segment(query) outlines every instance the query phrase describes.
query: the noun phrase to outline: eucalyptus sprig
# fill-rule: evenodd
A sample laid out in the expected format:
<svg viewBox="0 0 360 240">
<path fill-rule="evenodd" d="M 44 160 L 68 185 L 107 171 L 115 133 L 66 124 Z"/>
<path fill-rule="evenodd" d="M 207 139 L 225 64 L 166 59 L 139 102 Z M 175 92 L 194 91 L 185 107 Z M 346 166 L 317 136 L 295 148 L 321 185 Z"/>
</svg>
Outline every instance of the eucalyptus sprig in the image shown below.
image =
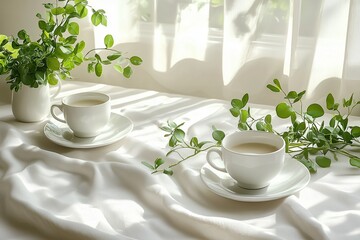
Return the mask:
<svg viewBox="0 0 360 240">
<path fill-rule="evenodd" d="M 213 127 L 213 131 L 212 134 L 213 140 L 205 141 L 201 141 L 196 137 L 192 137 L 189 141 L 186 137 L 185 131 L 180 128 L 184 125 L 184 123 L 178 124 L 172 121 L 168 121 L 167 125 L 159 127 L 167 133 L 163 136 L 169 138 L 168 145 L 171 149 L 167 152 L 166 157 L 168 157 L 171 155 L 175 155 L 181 159 L 174 163 L 164 167 L 165 161 L 163 158 L 158 158 L 154 161 L 153 165 L 147 162 L 143 161 L 142 164 L 149 168 L 153 173 L 163 173 L 169 175 L 173 175 L 173 171 L 172 169 L 184 161 L 195 156 L 200 153 L 216 147 L 220 147 L 222 141 L 225 136 L 224 132 Z"/>
<path fill-rule="evenodd" d="M 249 96 L 246 92 L 241 99 L 233 99 L 229 110 L 232 116 L 238 118 L 237 128 L 241 131 L 254 130 L 272 132 L 279 135 L 284 139 L 286 146 L 286 152 L 302 163 L 314 174 L 317 170 L 317 166 L 325 168 L 331 166 L 332 159 L 338 160 L 338 155 L 342 155 L 348 158 L 350 165 L 355 167 L 360 168 L 360 157 L 351 152 L 352 148 L 360 148 L 360 126 L 349 126 L 349 118 L 356 107 L 360 105 L 360 101 L 355 101 L 352 94 L 348 99 L 344 98 L 341 102 L 336 102 L 332 94 L 328 94 L 326 98 L 326 109 L 333 115 L 327 124 L 322 118 L 325 113 L 324 107 L 317 103 L 313 103 L 305 108 L 303 105 L 302 99 L 306 91 L 297 92 L 293 91 L 285 92 L 278 79 L 274 79 L 272 84 L 268 84 L 267 88 L 273 92 L 278 93 L 282 93 L 284 97 L 284 101 L 278 104 L 275 109 L 277 117 L 284 119 L 289 119 L 289 126 L 285 132 L 277 132 L 272 125 L 272 118 L 271 113 L 254 119 L 251 113 L 251 109 L 247 104 L 249 100 Z M 185 132 L 180 128 L 184 123 L 178 125 L 173 122 L 169 121 L 167 126 L 160 127 L 166 132 L 165 137 L 170 137 L 168 144 L 170 150 L 165 156 L 176 153 L 181 159 L 165 168 L 160 168 L 166 161 L 162 158 L 157 158 L 153 165 L 146 162 L 141 162 L 153 171 L 151 173 L 164 173 L 170 175 L 174 174 L 172 168 L 178 165 L 182 162 L 200 153 L 214 147 L 220 147 L 222 141 L 225 136 L 224 132 L 213 128 L 212 136 L 215 141 L 207 141 L 199 142 L 197 137 L 192 137 L 189 143 L 185 141 Z M 182 150 L 190 150 L 190 154 L 184 155 L 179 152 Z"/>
</svg>

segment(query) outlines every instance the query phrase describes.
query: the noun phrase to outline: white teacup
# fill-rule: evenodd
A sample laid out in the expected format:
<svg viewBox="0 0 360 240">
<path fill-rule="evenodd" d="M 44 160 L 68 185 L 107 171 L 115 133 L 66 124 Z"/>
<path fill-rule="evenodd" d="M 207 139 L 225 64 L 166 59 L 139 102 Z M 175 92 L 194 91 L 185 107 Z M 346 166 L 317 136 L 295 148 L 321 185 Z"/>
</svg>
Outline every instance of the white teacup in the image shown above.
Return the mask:
<svg viewBox="0 0 360 240">
<path fill-rule="evenodd" d="M 84 92 L 67 96 L 62 99 L 62 105 L 55 104 L 51 106 L 51 114 L 56 120 L 67 124 L 77 137 L 94 137 L 100 134 L 109 121 L 111 113 L 111 103 L 110 98 L 107 94 L 95 92 Z M 64 115 L 64 119 L 59 118 L 55 113 L 55 108 L 60 109 Z"/>
<path fill-rule="evenodd" d="M 206 157 L 209 164 L 214 168 L 221 171 L 226 172 L 234 179 L 235 179 L 240 187 L 251 189 L 258 189 L 266 187 L 270 184 L 271 180 L 275 178 L 280 172 L 284 164 L 285 154 L 285 143 L 282 137 L 272 133 L 257 131 L 244 131 L 240 132 L 235 132 L 225 137 L 222 142 L 222 146 L 221 150 L 217 149 L 213 149 L 209 150 Z M 214 163 L 220 158 L 223 164 L 218 164 Z"/>
</svg>

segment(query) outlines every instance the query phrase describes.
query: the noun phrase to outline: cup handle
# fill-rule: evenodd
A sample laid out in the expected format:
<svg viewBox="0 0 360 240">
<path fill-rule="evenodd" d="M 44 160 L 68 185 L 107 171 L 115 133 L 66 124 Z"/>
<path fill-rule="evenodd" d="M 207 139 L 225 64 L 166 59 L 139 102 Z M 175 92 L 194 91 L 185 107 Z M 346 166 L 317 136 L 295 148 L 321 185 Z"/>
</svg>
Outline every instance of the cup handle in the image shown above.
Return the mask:
<svg viewBox="0 0 360 240">
<path fill-rule="evenodd" d="M 55 108 L 58 108 L 62 113 L 63 111 L 63 107 L 64 106 L 55 104 L 53 105 L 52 105 L 50 110 L 51 114 L 56 120 L 61 122 L 66 123 L 66 121 L 65 120 L 60 118 L 56 116 L 55 111 L 54 113 Z"/>
<path fill-rule="evenodd" d="M 216 165 L 213 161 L 217 159 L 221 159 L 224 164 L 224 162 L 222 158 L 222 154 L 221 150 L 217 149 L 210 149 L 207 153 L 206 158 L 208 163 L 214 168 L 218 170 L 223 172 L 227 172 L 225 168 L 225 166 L 221 167 Z M 220 158 L 212 157 L 211 153 L 214 153 L 219 156 L 219 157 Z"/>
<path fill-rule="evenodd" d="M 57 86 L 56 84 L 57 88 L 56 92 L 51 95 L 50 98 L 52 100 L 60 93 L 62 86 L 61 81 L 58 81 Z"/>
</svg>

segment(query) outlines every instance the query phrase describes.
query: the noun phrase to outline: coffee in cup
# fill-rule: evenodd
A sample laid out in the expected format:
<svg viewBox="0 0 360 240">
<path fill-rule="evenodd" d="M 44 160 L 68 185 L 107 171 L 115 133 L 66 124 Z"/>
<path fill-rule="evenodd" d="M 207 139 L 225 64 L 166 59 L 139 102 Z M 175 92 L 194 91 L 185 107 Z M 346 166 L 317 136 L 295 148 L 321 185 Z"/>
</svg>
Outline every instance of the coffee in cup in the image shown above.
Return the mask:
<svg viewBox="0 0 360 240">
<path fill-rule="evenodd" d="M 111 113 L 111 105 L 110 98 L 107 94 L 96 92 L 84 92 L 70 95 L 62 99 L 62 105 L 55 104 L 51 106 L 51 114 L 56 120 L 61 122 L 66 123 L 73 132 L 75 136 L 80 137 L 94 137 L 100 134 L 109 121 Z M 64 115 L 64 119 L 59 118 L 54 112 L 57 107 Z"/>
<path fill-rule="evenodd" d="M 272 133 L 257 131 L 243 131 L 241 132 L 235 132 L 225 137 L 222 142 L 221 150 L 217 149 L 213 149 L 209 150 L 206 157 L 209 164 L 214 168 L 221 171 L 226 172 L 234 179 L 235 179 L 240 187 L 251 189 L 258 189 L 266 187 L 270 184 L 271 180 L 275 178 L 280 172 L 284 164 L 285 154 L 285 143 L 282 137 Z M 220 164 L 215 164 L 220 159 Z"/>
</svg>

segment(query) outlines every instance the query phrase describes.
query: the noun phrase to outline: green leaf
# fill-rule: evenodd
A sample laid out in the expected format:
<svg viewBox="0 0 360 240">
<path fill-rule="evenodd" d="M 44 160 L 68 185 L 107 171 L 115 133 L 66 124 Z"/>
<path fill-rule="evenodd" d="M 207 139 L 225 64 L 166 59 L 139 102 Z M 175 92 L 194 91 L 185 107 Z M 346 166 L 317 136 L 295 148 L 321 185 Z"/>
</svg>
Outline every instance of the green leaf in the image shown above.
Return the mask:
<svg viewBox="0 0 360 240">
<path fill-rule="evenodd" d="M 102 64 L 100 63 L 96 63 L 95 68 L 95 73 L 97 77 L 100 77 L 102 74 Z"/>
<path fill-rule="evenodd" d="M 51 9 L 51 13 L 55 15 L 59 15 L 65 13 L 65 9 L 61 7 L 58 7 Z"/>
<path fill-rule="evenodd" d="M 234 107 L 230 109 L 230 113 L 235 117 L 238 117 L 240 114 L 240 110 L 238 108 L 234 108 Z"/>
<path fill-rule="evenodd" d="M 354 126 L 356 127 L 352 127 L 351 132 L 351 133 L 354 138 L 356 138 L 360 137 L 360 127 L 358 126 Z"/>
<path fill-rule="evenodd" d="M 133 72 L 131 68 L 131 67 L 128 66 L 124 68 L 123 71 L 123 76 L 127 78 L 130 78 Z"/>
<path fill-rule="evenodd" d="M 290 117 L 294 111 L 292 107 L 286 103 L 283 102 L 283 103 L 278 104 L 276 108 L 276 110 L 277 116 L 284 119 Z"/>
<path fill-rule="evenodd" d="M 79 18 L 83 18 L 87 16 L 88 14 L 88 8 L 87 10 L 86 6 L 79 4 L 80 5 L 76 5 L 76 11 L 78 12 L 79 16 Z"/>
<path fill-rule="evenodd" d="M 214 130 L 216 131 L 213 131 L 212 135 L 213 139 L 219 143 L 221 143 L 225 136 L 225 133 L 223 131 L 219 130 Z"/>
<path fill-rule="evenodd" d="M 88 70 L 89 73 L 91 73 L 95 71 L 94 64 L 93 63 L 89 63 L 88 66 L 87 70 Z"/>
<path fill-rule="evenodd" d="M 243 95 L 241 102 L 242 101 L 243 106 L 246 106 L 247 102 L 248 104 L 249 96 L 247 92 L 245 95 L 244 93 L 244 97 Z"/>
<path fill-rule="evenodd" d="M 84 41 L 80 41 L 76 46 L 77 46 L 77 50 L 76 53 L 82 52 L 86 45 Z"/>
<path fill-rule="evenodd" d="M 168 126 L 174 129 L 179 127 L 185 123 L 181 123 L 180 125 L 178 125 L 174 122 L 170 120 L 167 121 Z"/>
<path fill-rule="evenodd" d="M 130 59 L 130 61 L 133 65 L 137 66 L 141 64 L 142 63 L 142 59 L 140 57 L 136 56 L 132 56 Z"/>
<path fill-rule="evenodd" d="M 307 114 L 313 117 L 313 118 L 317 118 L 322 116 L 324 115 L 324 111 L 322 107 L 319 104 L 315 103 L 310 105 L 309 105 L 307 109 Z"/>
<path fill-rule="evenodd" d="M 321 156 L 317 156 L 315 162 L 316 160 L 316 162 L 320 167 L 325 168 L 330 167 L 331 163 L 331 159 L 327 158 L 329 157 Z"/>
<path fill-rule="evenodd" d="M 349 162 L 351 166 L 357 167 L 360 168 L 360 158 L 355 157 L 351 157 L 353 158 L 350 158 Z"/>
<path fill-rule="evenodd" d="M 267 115 L 266 115 L 264 120 L 265 122 L 266 123 L 271 124 L 272 118 L 273 117 L 269 114 Z"/>
<path fill-rule="evenodd" d="M 301 122 L 301 124 L 300 122 L 297 128 L 298 131 L 304 131 L 306 128 L 306 123 L 305 122 Z"/>
<path fill-rule="evenodd" d="M 238 129 L 241 130 L 245 131 L 248 130 L 248 125 L 247 127 L 246 123 L 239 122 L 238 125 Z"/>
<path fill-rule="evenodd" d="M 193 146 L 197 147 L 198 145 L 198 138 L 197 137 L 193 137 L 190 141 L 190 145 Z"/>
<path fill-rule="evenodd" d="M 52 73 L 48 75 L 48 81 L 50 85 L 55 85 L 57 84 L 59 80 L 57 75 L 53 73 Z"/>
<path fill-rule="evenodd" d="M 74 22 L 70 23 L 69 22 L 68 28 L 68 32 L 73 35 L 78 35 L 80 30 L 79 25 L 78 23 Z"/>
<path fill-rule="evenodd" d="M 303 163 L 308 169 L 311 173 L 316 173 L 317 171 L 316 167 L 313 161 L 310 160 L 303 157 L 304 158 L 299 159 L 299 162 Z"/>
<path fill-rule="evenodd" d="M 174 147 L 177 143 L 177 140 L 175 136 L 173 135 L 169 140 L 168 146 L 169 145 L 170 147 Z"/>
<path fill-rule="evenodd" d="M 114 40 L 112 35 L 108 34 L 109 35 L 106 35 L 104 39 L 104 43 L 106 47 L 107 48 L 111 48 L 114 44 Z"/>
<path fill-rule="evenodd" d="M 352 137 L 351 133 L 347 132 L 344 132 L 342 135 L 343 138 L 346 143 L 351 144 L 352 143 L 353 135 Z"/>
<path fill-rule="evenodd" d="M 165 174 L 171 176 L 173 175 L 173 170 L 168 169 L 164 169 L 163 172 Z"/>
<path fill-rule="evenodd" d="M 60 68 L 60 64 L 59 60 L 55 57 L 50 57 L 46 59 L 46 61 L 47 67 L 54 71 L 59 70 Z"/>
<path fill-rule="evenodd" d="M 35 76 L 36 80 L 42 83 L 42 84 L 46 84 L 46 72 L 38 71 L 35 73 Z"/>
<path fill-rule="evenodd" d="M 231 101 L 231 105 L 235 108 L 236 108 L 240 109 L 244 107 L 244 106 L 243 102 L 239 99 L 232 99 Z"/>
<path fill-rule="evenodd" d="M 91 21 L 94 26 L 98 26 L 102 21 L 102 15 L 97 11 L 93 13 L 91 17 Z"/>
<path fill-rule="evenodd" d="M 350 107 L 352 105 L 353 99 L 353 93 L 350 98 L 348 98 L 350 99 L 345 102 L 345 107 Z"/>
<path fill-rule="evenodd" d="M 267 125 L 263 122 L 260 122 L 260 121 L 256 123 L 256 129 L 259 131 L 265 131 L 266 127 L 265 125 Z"/>
<path fill-rule="evenodd" d="M 123 68 L 119 65 L 115 65 L 113 66 L 115 70 L 121 73 L 123 73 Z"/>
<path fill-rule="evenodd" d="M 28 35 L 25 30 L 20 30 L 17 35 L 18 35 L 19 39 L 24 40 L 29 37 L 28 36 Z"/>
<path fill-rule="evenodd" d="M 247 110 L 242 109 L 241 112 L 240 118 L 241 122 L 246 123 L 246 122 L 248 118 L 248 114 Z"/>
<path fill-rule="evenodd" d="M 185 133 L 182 129 L 176 129 L 174 132 L 173 136 L 175 137 L 177 141 L 182 142 L 184 141 Z"/>
<path fill-rule="evenodd" d="M 166 162 L 161 158 L 157 158 L 154 162 L 154 166 L 156 170 L 159 166 L 160 166 Z"/>
<path fill-rule="evenodd" d="M 70 4 L 67 4 L 65 7 L 65 13 L 68 14 L 74 13 L 76 11 L 74 6 Z"/>
<path fill-rule="evenodd" d="M 141 163 L 147 167 L 152 170 L 155 170 L 154 166 L 153 166 L 147 162 L 143 161 Z"/>
<path fill-rule="evenodd" d="M 107 59 L 111 61 L 113 61 L 121 57 L 121 54 L 113 54 L 108 56 L 107 55 Z"/>
<path fill-rule="evenodd" d="M 47 24 L 44 20 L 40 20 L 39 22 L 38 20 L 38 27 L 42 30 L 46 30 L 47 28 Z"/>
<path fill-rule="evenodd" d="M 279 92 L 282 90 L 276 86 L 269 84 L 267 86 L 268 90 L 269 89 L 273 92 Z"/>
<path fill-rule="evenodd" d="M 331 93 L 327 95 L 326 102 L 326 106 L 328 110 L 332 110 L 334 107 L 334 98 L 332 94 Z"/>
<path fill-rule="evenodd" d="M 290 91 L 286 96 L 285 98 L 288 99 L 296 99 L 298 96 L 297 92 L 293 91 Z"/>
<path fill-rule="evenodd" d="M 279 80 L 278 79 L 274 79 L 273 81 L 276 86 L 281 90 L 282 88 Z"/>
</svg>

